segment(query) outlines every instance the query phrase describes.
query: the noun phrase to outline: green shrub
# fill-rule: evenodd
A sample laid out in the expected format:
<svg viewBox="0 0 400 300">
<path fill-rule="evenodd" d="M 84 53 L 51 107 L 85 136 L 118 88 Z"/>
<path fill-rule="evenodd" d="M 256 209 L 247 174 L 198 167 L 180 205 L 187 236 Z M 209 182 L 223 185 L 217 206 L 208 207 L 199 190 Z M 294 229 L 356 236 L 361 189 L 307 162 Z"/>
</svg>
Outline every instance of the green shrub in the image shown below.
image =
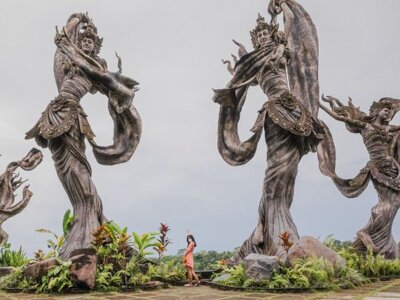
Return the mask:
<svg viewBox="0 0 400 300">
<path fill-rule="evenodd" d="M 21 267 L 17 267 L 14 272 L 10 274 L 0 278 L 0 288 L 3 289 L 8 289 L 15 288 L 23 290 L 27 290 L 32 288 L 36 290 L 37 284 L 37 283 L 30 279 L 24 277 L 24 269 L 21 265 Z"/>
<path fill-rule="evenodd" d="M 244 263 L 233 267 L 225 266 L 224 265 L 222 273 L 217 275 L 218 276 L 223 275 L 225 274 L 230 276 L 226 279 L 220 280 L 218 280 L 218 284 L 220 284 L 233 287 L 242 287 L 244 284 L 249 278 L 246 273 L 245 270 Z"/>
<path fill-rule="evenodd" d="M 72 282 L 70 278 L 70 273 L 71 261 L 65 262 L 58 260 L 59 265 L 56 266 L 50 269 L 47 274 L 43 276 L 40 280 L 40 284 L 38 285 L 37 292 L 42 292 L 46 293 L 51 292 L 60 292 L 72 287 L 73 286 Z"/>
<path fill-rule="evenodd" d="M 11 250 L 11 243 L 7 243 L 0 247 L 0 267 L 19 267 L 24 265 L 29 261 L 27 257 L 25 252 L 23 251 L 21 246 L 18 250 Z"/>
<path fill-rule="evenodd" d="M 157 265 L 157 264 L 154 265 L 150 264 L 149 267 L 147 274 L 151 279 L 156 280 L 167 282 L 184 280 L 186 277 L 186 271 L 182 265 L 183 264 L 174 264 L 174 263 L 170 261 L 171 262 L 162 262 Z"/>
</svg>

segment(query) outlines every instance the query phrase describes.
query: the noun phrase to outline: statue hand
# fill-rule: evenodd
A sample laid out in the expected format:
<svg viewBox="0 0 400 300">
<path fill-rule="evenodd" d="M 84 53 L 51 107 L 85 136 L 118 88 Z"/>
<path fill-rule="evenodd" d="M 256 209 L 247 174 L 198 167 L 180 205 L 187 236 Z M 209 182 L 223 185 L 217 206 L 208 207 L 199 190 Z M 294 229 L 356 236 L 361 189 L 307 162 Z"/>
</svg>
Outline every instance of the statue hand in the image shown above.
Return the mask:
<svg viewBox="0 0 400 300">
<path fill-rule="evenodd" d="M 231 61 L 222 59 L 223 64 L 227 64 L 227 69 L 229 73 L 233 75 L 234 73 L 234 69 L 233 69 Z"/>
<path fill-rule="evenodd" d="M 31 198 L 33 194 L 29 189 L 29 185 L 28 185 L 24 187 L 23 190 L 23 198 L 25 199 L 29 199 Z"/>
<path fill-rule="evenodd" d="M 88 13 L 75 13 L 73 14 L 69 17 L 69 18 L 67 22 L 69 22 L 73 20 L 75 18 L 79 19 L 81 21 L 79 22 L 88 23 L 90 20 L 89 16 L 88 18 Z"/>
<path fill-rule="evenodd" d="M 240 43 L 233 39 L 232 40 L 236 46 L 237 45 L 239 47 L 238 52 L 239 58 L 240 58 L 248 53 L 245 47 Z"/>
</svg>

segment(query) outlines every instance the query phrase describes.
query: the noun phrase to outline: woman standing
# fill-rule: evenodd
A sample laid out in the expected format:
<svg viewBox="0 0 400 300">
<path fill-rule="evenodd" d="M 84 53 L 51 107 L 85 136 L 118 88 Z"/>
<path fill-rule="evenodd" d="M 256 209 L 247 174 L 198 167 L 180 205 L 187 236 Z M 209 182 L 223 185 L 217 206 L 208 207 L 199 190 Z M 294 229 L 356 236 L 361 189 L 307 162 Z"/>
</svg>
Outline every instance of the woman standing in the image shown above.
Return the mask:
<svg viewBox="0 0 400 300">
<path fill-rule="evenodd" d="M 194 235 L 188 235 L 187 238 L 187 247 L 183 257 L 183 262 L 187 271 L 188 279 L 189 283 L 184 286 L 190 287 L 188 286 L 193 286 L 192 281 L 193 277 L 195 278 L 196 282 L 196 286 L 200 285 L 200 281 L 197 275 L 195 274 L 194 269 L 194 264 L 193 253 L 194 249 L 197 245 L 193 236 Z"/>
</svg>

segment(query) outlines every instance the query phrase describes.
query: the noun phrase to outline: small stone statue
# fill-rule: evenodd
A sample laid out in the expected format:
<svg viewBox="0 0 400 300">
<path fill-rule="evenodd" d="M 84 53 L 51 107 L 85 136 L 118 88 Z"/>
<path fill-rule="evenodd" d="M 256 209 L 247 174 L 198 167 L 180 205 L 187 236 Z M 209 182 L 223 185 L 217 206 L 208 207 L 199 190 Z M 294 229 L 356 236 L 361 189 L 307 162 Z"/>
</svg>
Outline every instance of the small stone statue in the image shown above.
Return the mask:
<svg viewBox="0 0 400 300">
<path fill-rule="evenodd" d="M 141 134 L 141 120 L 132 102 L 138 84 L 135 80 L 121 75 L 121 60 L 117 55 L 119 71 L 115 73 L 108 71 L 106 61 L 98 56 L 103 40 L 97 35 L 97 29 L 87 14 L 72 14 L 62 31 L 56 33 L 55 42 L 57 48 L 54 60 L 54 73 L 59 93 L 56 98 L 52 100 L 36 124 L 26 135 L 27 139 L 34 138 L 40 146 L 49 148 L 59 178 L 73 206 L 73 212 L 76 217 L 60 251 L 62 259 L 68 259 L 71 252 L 76 249 L 87 248 L 90 244 L 93 232 L 103 223 L 107 221 L 103 213 L 102 203 L 91 177 L 91 167 L 85 155 L 85 137 L 93 149 L 96 160 L 101 164 L 110 165 L 126 162 L 131 158 L 139 142 Z M 114 123 L 114 132 L 113 145 L 104 147 L 97 145 L 94 139 L 95 135 L 92 130 L 87 117 L 80 103 L 81 98 L 89 92 L 93 94 L 98 91 L 108 98 L 108 108 Z"/>
<path fill-rule="evenodd" d="M 320 168 L 322 173 L 332 178 L 336 186 L 344 196 L 351 198 L 356 197 L 363 192 L 371 179 L 378 194 L 379 201 L 372 209 L 370 219 L 366 225 L 357 232 L 357 236 L 353 244 L 354 249 L 364 254 L 369 246 L 375 254 L 380 254 L 389 259 L 399 258 L 399 248 L 392 235 L 392 225 L 400 204 L 400 127 L 388 124 L 400 109 L 400 99 L 383 98 L 371 105 L 369 115 L 363 112 L 349 101 L 348 106 L 343 105 L 337 98 L 323 96 L 322 100 L 329 103 L 330 109 L 321 103 L 320 107 L 335 119 L 345 123 L 347 130 L 353 133 L 360 133 L 369 154 L 370 160 L 354 179 L 343 179 L 335 174 L 335 149 L 331 135 L 327 130 L 327 137 L 319 146 L 318 153 L 320 161 Z"/>
<path fill-rule="evenodd" d="M 24 183 L 17 173 L 15 173 L 18 168 L 29 171 L 34 169 L 38 165 L 39 165 L 43 158 L 42 153 L 37 149 L 33 148 L 24 158 L 19 161 L 11 162 L 7 167 L 5 172 L 0 177 L 0 246 L 6 243 L 8 239 L 8 235 L 2 228 L 2 224 L 8 219 L 21 212 L 28 204 L 33 194 L 29 189 L 29 185 L 26 185 L 23 190 L 22 200 L 15 204 L 14 205 L 15 197 L 15 191 Z"/>
<path fill-rule="evenodd" d="M 282 260 L 286 259 L 287 253 L 281 245 L 279 234 L 289 232 L 295 242 L 299 238 L 298 231 L 290 213 L 290 209 L 294 195 L 294 189 L 299 163 L 303 155 L 315 150 L 322 137 L 323 130 L 317 118 L 319 98 L 318 67 L 318 40 L 315 27 L 310 17 L 303 7 L 293 0 L 271 0 L 269 6 L 271 22 L 267 23 L 262 16 L 258 17 L 256 27 L 250 32 L 254 50 L 248 53 L 243 45 L 234 41 L 239 47 L 239 60 L 234 55 L 235 68 L 225 60 L 233 77 L 225 89 L 215 90 L 214 101 L 220 105 L 218 129 L 218 149 L 223 159 L 230 164 L 236 166 L 246 164 L 254 155 L 264 128 L 267 147 L 267 167 L 264 181 L 263 194 L 260 201 L 258 223 L 252 234 L 243 244 L 237 256 L 231 260 L 236 263 L 251 253 L 258 253 L 278 257 Z M 241 110 L 245 102 L 248 89 L 255 85 L 259 85 L 267 98 L 262 106 L 252 130 L 253 135 L 243 143 L 238 136 L 238 126 Z M 280 32 L 276 21 L 277 15 L 283 11 L 286 32 Z"/>
</svg>

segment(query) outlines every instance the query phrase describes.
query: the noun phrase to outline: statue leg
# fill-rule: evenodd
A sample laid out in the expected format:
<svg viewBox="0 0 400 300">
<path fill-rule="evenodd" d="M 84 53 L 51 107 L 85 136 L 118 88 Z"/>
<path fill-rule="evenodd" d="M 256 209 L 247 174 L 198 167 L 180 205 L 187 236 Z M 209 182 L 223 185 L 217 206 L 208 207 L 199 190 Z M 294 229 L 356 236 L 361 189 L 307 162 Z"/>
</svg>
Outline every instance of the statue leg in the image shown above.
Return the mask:
<svg viewBox="0 0 400 300">
<path fill-rule="evenodd" d="M 399 257 L 399 248 L 392 234 L 392 225 L 400 205 L 400 195 L 399 191 L 394 190 L 384 185 L 373 180 L 374 185 L 378 193 L 379 201 L 371 210 L 371 216 L 366 226 L 359 230 L 356 238 L 352 246 L 359 252 L 364 254 L 367 250 L 367 247 L 371 247 L 374 253 L 383 255 L 388 259 L 394 259 Z"/>
<path fill-rule="evenodd" d="M 301 147 L 302 139 L 292 134 L 288 131 L 273 123 L 268 117 L 265 124 L 265 131 L 267 147 L 267 167 L 264 180 L 263 191 L 259 207 L 259 218 L 258 225 L 249 238 L 243 244 L 237 256 L 232 258 L 232 262 L 236 263 L 251 253 L 259 253 L 273 256 L 277 256 L 285 261 L 287 254 L 280 244 L 279 234 L 283 232 L 289 232 L 292 236 L 293 241 L 299 238 L 296 226 L 290 213 L 290 208 L 293 200 L 295 180 L 297 175 L 298 164 L 302 156 Z"/>
<path fill-rule="evenodd" d="M 58 176 L 70 200 L 73 207 L 73 213 L 75 216 L 72 226 L 65 239 L 65 242 L 60 252 L 62 259 L 68 259 L 71 252 L 76 249 L 85 248 L 89 247 L 92 238 L 92 234 L 100 225 L 104 220 L 102 203 L 95 186 L 91 178 L 91 168 L 85 156 L 85 148 L 84 137 L 80 131 L 77 122 L 68 132 L 59 137 L 49 141 L 49 146 Z"/>
</svg>

